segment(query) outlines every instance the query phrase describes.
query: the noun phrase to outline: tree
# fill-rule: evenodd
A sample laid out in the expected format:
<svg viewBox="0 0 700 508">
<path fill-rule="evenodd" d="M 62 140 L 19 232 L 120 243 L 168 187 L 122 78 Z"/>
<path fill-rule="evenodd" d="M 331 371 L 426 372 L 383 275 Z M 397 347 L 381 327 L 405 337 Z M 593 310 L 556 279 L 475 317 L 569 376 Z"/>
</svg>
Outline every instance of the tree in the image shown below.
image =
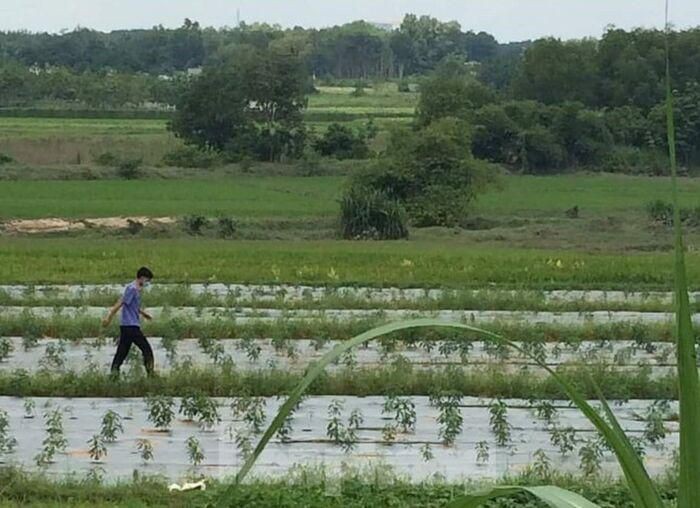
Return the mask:
<svg viewBox="0 0 700 508">
<path fill-rule="evenodd" d="M 425 126 L 437 119 L 448 117 L 467 118 L 471 111 L 484 105 L 495 101 L 495 93 L 489 88 L 471 76 L 464 61 L 458 58 L 448 58 L 440 64 L 433 74 L 422 82 L 419 103 L 417 109 L 417 121 L 419 125 Z"/>
<path fill-rule="evenodd" d="M 203 148 L 209 148 L 221 151 L 225 149 L 234 157 L 251 156 L 260 159 L 273 161 L 285 156 L 298 157 L 303 149 L 305 134 L 302 116 L 302 110 L 306 104 L 304 89 L 308 78 L 301 58 L 297 55 L 279 48 L 269 48 L 262 50 L 248 46 L 238 46 L 228 49 L 220 64 L 205 68 L 201 76 L 193 80 L 178 102 L 176 114 L 170 124 L 170 129 L 187 142 Z"/>
<path fill-rule="evenodd" d="M 526 50 L 519 72 L 513 84 L 515 98 L 531 99 L 550 104 L 566 101 L 579 101 L 591 106 L 596 103 L 597 76 L 596 45 L 594 40 L 571 41 L 564 42 L 553 38 L 539 39 Z"/>
<path fill-rule="evenodd" d="M 517 144 L 521 129 L 517 124 L 506 112 L 502 104 L 490 104 L 476 110 L 472 116 L 473 127 L 472 144 L 472 149 L 475 157 L 505 164 L 516 164 L 519 154 Z"/>
<path fill-rule="evenodd" d="M 365 158 L 369 155 L 368 138 L 367 128 L 356 131 L 349 127 L 338 123 L 332 123 L 320 138 L 314 142 L 314 149 L 324 156 L 332 156 L 339 159 L 358 158 Z"/>
<path fill-rule="evenodd" d="M 393 131 L 385 156 L 374 165 L 352 177 L 351 189 L 362 188 L 378 192 L 390 200 L 394 200 L 404 205 L 411 220 L 416 226 L 453 226 L 465 217 L 474 198 L 493 174 L 492 169 L 488 164 L 473 158 L 470 149 L 469 130 L 463 121 L 453 118 L 446 118 L 435 121 L 421 130 L 400 129 Z"/>
<path fill-rule="evenodd" d="M 425 73 L 433 69 L 449 55 L 466 57 L 466 50 L 460 25 L 455 20 L 445 23 L 429 16 L 417 16 L 413 14 L 406 14 L 398 30 L 413 41 L 413 55 L 411 67 L 407 69 L 407 73 Z"/>
<path fill-rule="evenodd" d="M 600 162 L 608 151 L 613 142 L 612 136 L 608 129 L 602 114 L 591 110 L 585 110 L 583 104 L 575 102 L 566 102 L 555 109 L 555 115 L 552 125 L 552 129 L 566 153 L 568 166 L 582 165 L 592 165 Z"/>
</svg>

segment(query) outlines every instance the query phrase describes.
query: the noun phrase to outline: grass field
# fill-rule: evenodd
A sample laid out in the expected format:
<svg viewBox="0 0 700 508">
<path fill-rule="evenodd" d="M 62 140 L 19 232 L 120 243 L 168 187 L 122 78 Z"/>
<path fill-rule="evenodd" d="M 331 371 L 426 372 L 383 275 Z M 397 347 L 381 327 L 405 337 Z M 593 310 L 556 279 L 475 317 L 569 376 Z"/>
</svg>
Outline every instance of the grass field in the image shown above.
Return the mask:
<svg viewBox="0 0 700 508">
<path fill-rule="evenodd" d="M 671 281 L 672 256 L 667 253 L 643 253 L 624 255 L 508 248 L 465 247 L 457 242 L 417 241 L 413 242 L 277 241 L 225 241 L 198 239 L 166 240 L 108 239 L 19 239 L 5 238 L 0 241 L 0 282 L 55 282 L 78 283 L 128 280 L 134 266 L 147 264 L 156 272 L 160 281 L 181 281 L 272 282 L 415 286 L 478 287 L 500 285 L 528 288 L 591 287 L 612 289 L 669 288 Z M 689 260 L 690 281 L 700 281 L 700 255 L 692 253 Z"/>
<path fill-rule="evenodd" d="M 172 216 L 197 213 L 213 216 L 221 213 L 241 217 L 268 217 L 335 216 L 338 209 L 337 201 L 344 181 L 343 177 L 235 177 L 223 178 L 129 181 L 0 181 L 0 218 L 77 217 L 102 217 L 123 215 Z M 479 197 L 475 204 L 475 213 L 486 216 L 546 217 L 563 215 L 566 210 L 577 205 L 582 216 L 603 216 L 624 213 L 643 215 L 646 204 L 665 195 L 670 187 L 669 179 L 611 175 L 580 175 L 546 177 L 514 176 L 504 178 L 502 188 L 492 189 Z M 684 206 L 700 205 L 700 179 L 689 179 L 681 182 L 681 200 Z"/>
<path fill-rule="evenodd" d="M 199 180 L 79 181 L 12 181 L 0 182 L 0 218 L 35 218 L 52 216 L 61 217 L 104 217 L 124 215 L 169 216 L 198 213 L 213 216 L 224 214 L 239 217 L 284 217 L 288 218 L 335 215 L 337 208 L 337 200 L 342 182 L 341 177 L 235 177 L 235 178 Z"/>
<path fill-rule="evenodd" d="M 167 120 L 121 119 L 99 119 L 20 118 L 2 117 L 0 121 L 0 153 L 7 153 L 18 161 L 25 164 L 74 164 L 79 160 L 83 163 L 89 162 L 98 155 L 107 151 L 119 154 L 142 157 L 147 164 L 158 164 L 165 153 L 181 143 L 166 130 Z M 353 88 L 333 87 L 321 87 L 320 93 L 309 96 L 309 104 L 305 112 L 309 127 L 321 134 L 331 122 L 340 122 L 359 127 L 371 117 L 376 117 L 375 123 L 380 130 L 376 148 L 382 147 L 384 131 L 394 124 L 410 122 L 418 99 L 418 93 L 398 93 L 394 84 L 366 90 L 364 95 L 357 97 L 352 96 Z"/>
</svg>

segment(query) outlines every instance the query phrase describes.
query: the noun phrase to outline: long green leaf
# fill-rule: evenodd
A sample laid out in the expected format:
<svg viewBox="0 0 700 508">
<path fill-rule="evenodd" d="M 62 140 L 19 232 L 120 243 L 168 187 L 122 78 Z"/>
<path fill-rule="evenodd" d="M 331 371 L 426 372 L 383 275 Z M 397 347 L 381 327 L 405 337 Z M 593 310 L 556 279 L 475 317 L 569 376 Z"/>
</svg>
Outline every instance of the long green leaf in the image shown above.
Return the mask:
<svg viewBox="0 0 700 508">
<path fill-rule="evenodd" d="M 678 194 L 674 115 L 670 71 L 669 31 L 668 10 L 669 4 L 666 0 L 666 28 L 665 39 L 666 61 L 666 102 L 667 136 L 672 182 L 672 193 L 674 209 L 674 224 L 675 254 L 674 270 L 675 278 L 675 298 L 677 356 L 679 387 L 680 444 L 680 471 L 678 501 L 678 508 L 693 508 L 700 500 L 700 382 L 698 376 L 694 336 L 688 295 L 685 262 L 683 236 L 681 224 Z"/>
<path fill-rule="evenodd" d="M 321 358 L 317 363 L 313 364 L 300 383 L 295 387 L 262 437 L 254 451 L 239 471 L 231 488 L 243 480 L 269 441 L 281 426 L 308 387 L 327 366 L 349 350 L 367 341 L 396 331 L 420 327 L 448 327 L 472 331 L 503 343 L 529 357 L 550 374 L 585 415 L 605 437 L 616 454 L 618 460 L 633 493 L 633 499 L 639 508 L 659 508 L 663 505 L 638 455 L 633 452 L 624 432 L 616 432 L 598 413 L 575 388 L 547 365 L 537 358 L 514 343 L 497 334 L 461 323 L 443 321 L 432 319 L 418 319 L 387 324 L 370 330 L 339 344 Z"/>
<path fill-rule="evenodd" d="M 504 486 L 500 487 L 496 487 L 483 491 L 459 497 L 448 504 L 446 508 L 475 508 L 487 501 L 493 499 L 500 497 L 505 497 L 524 492 L 529 494 L 537 498 L 553 508 L 599 508 L 599 505 L 592 503 L 578 494 L 555 486 L 525 487 L 527 486 Z"/>
</svg>

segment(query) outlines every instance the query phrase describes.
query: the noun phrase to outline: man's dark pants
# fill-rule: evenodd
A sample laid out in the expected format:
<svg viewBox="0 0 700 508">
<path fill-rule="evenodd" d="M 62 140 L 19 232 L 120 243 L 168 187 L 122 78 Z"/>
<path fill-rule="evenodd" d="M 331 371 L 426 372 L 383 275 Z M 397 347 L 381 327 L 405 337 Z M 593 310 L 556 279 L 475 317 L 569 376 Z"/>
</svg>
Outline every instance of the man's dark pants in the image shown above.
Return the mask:
<svg viewBox="0 0 700 508">
<path fill-rule="evenodd" d="M 138 326 L 120 326 L 120 337 L 117 349 L 112 364 L 111 369 L 112 373 L 118 373 L 121 366 L 125 360 L 133 343 L 141 350 L 143 357 L 145 367 L 148 374 L 152 374 L 154 369 L 154 358 L 152 349 L 149 343 Z"/>
</svg>

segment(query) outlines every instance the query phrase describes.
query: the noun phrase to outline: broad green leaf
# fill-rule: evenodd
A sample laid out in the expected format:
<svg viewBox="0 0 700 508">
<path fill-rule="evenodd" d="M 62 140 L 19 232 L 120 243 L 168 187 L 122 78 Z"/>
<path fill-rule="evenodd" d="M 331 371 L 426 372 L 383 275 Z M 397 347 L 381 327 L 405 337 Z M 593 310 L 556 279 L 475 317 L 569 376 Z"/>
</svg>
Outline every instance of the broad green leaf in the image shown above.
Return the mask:
<svg viewBox="0 0 700 508">
<path fill-rule="evenodd" d="M 316 363 L 312 365 L 302 380 L 293 390 L 261 438 L 253 453 L 239 471 L 231 488 L 243 480 L 270 440 L 281 426 L 308 387 L 326 367 L 349 350 L 365 342 L 396 331 L 420 327 L 448 327 L 471 331 L 501 342 L 529 357 L 553 377 L 569 397 L 589 419 L 606 439 L 615 453 L 632 491 L 632 496 L 638 508 L 659 508 L 663 505 L 638 455 L 634 452 L 625 435 L 621 430 L 617 431 L 610 426 L 586 400 L 584 396 L 557 373 L 535 356 L 511 341 L 497 334 L 461 323 L 443 321 L 432 319 L 418 319 L 392 323 L 369 330 L 338 345 L 328 352 Z"/>
<path fill-rule="evenodd" d="M 682 228 L 678 196 L 677 170 L 673 100 L 670 72 L 668 7 L 670 3 L 666 1 L 666 32 L 665 36 L 666 62 L 666 102 L 667 136 L 672 182 L 672 194 L 674 210 L 674 223 L 675 257 L 674 261 L 675 289 L 674 301 L 676 317 L 676 334 L 679 389 L 680 441 L 680 469 L 678 503 L 678 508 L 691 508 L 697 505 L 700 495 L 700 382 L 698 376 L 693 328 L 689 303 Z"/>
<path fill-rule="evenodd" d="M 487 501 L 493 499 L 500 497 L 505 497 L 524 492 L 529 494 L 544 502 L 552 508 L 599 508 L 599 505 L 592 503 L 578 494 L 555 486 L 541 486 L 537 487 L 515 486 L 502 486 L 475 493 L 462 496 L 454 500 L 447 505 L 447 508 L 475 508 Z"/>
</svg>

